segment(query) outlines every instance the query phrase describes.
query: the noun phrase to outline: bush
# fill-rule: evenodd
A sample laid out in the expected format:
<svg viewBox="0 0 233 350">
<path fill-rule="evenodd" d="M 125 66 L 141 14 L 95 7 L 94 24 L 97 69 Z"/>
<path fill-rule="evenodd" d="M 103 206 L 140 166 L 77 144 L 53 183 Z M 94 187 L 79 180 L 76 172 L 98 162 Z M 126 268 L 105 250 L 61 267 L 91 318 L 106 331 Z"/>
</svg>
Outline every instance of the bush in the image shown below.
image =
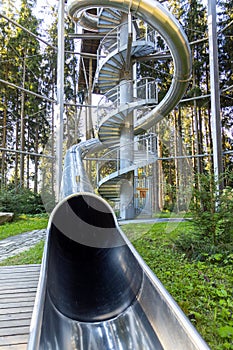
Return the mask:
<svg viewBox="0 0 233 350">
<path fill-rule="evenodd" d="M 178 250 L 184 251 L 187 257 L 202 260 L 207 258 L 212 255 L 219 254 L 223 254 L 223 260 L 225 260 L 232 250 L 233 246 L 233 189 L 228 186 L 218 195 L 216 188 L 216 184 L 212 176 L 208 175 L 201 175 L 199 178 L 199 188 L 194 190 L 193 199 L 191 209 L 193 219 L 194 229 L 190 234 L 183 233 L 175 240 L 175 245 Z"/>
<path fill-rule="evenodd" d="M 12 212 L 16 214 L 37 214 L 45 212 L 41 197 L 40 195 L 36 194 L 29 189 L 20 189 L 16 194 L 15 190 L 9 189 L 11 190 L 2 190 L 0 193 L 0 211 L 5 212 Z"/>
</svg>

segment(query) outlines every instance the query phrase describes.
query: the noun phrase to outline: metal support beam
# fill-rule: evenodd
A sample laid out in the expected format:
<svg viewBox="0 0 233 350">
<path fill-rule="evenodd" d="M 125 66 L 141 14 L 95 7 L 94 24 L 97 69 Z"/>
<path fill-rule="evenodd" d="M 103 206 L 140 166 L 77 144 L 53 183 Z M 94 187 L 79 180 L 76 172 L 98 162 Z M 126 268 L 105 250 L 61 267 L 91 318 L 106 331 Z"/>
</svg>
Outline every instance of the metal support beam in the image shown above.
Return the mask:
<svg viewBox="0 0 233 350">
<path fill-rule="evenodd" d="M 126 25 L 121 26 L 120 31 L 120 46 L 123 46 L 127 44 L 127 51 L 125 69 L 123 73 L 125 79 L 121 81 L 119 86 L 120 92 L 120 104 L 130 103 L 133 99 L 133 73 L 131 55 L 131 46 L 130 42 L 132 38 L 132 32 L 131 15 L 124 14 L 121 19 L 122 23 L 126 23 L 128 18 L 128 26 Z M 126 116 L 125 115 L 124 124 L 121 129 L 120 136 L 120 168 L 122 169 L 130 166 L 133 162 L 134 153 L 133 152 L 133 141 L 134 137 L 133 130 L 133 111 Z M 128 173 L 128 178 L 123 180 L 121 184 L 120 195 L 120 215 L 122 219 L 129 219 L 134 217 L 134 196 L 133 192 L 134 186 L 134 175 L 133 171 Z"/>
<path fill-rule="evenodd" d="M 29 155 L 33 157 L 38 157 L 45 158 L 54 159 L 55 157 L 51 155 L 47 155 L 33 152 L 22 151 L 20 150 L 12 149 L 8 148 L 0 147 L 0 151 L 12 153 L 16 153 L 21 154 L 21 153 L 25 155 Z"/>
<path fill-rule="evenodd" d="M 126 70 L 128 73 L 131 68 L 131 53 L 133 37 L 132 28 L 132 16 L 130 12 L 128 14 L 128 37 L 127 46 L 126 63 Z"/>
<path fill-rule="evenodd" d="M 72 39 L 92 39 L 96 40 L 99 39 L 103 39 L 106 35 L 107 34 L 90 33 L 71 33 L 67 35 L 69 36 L 68 37 Z M 116 34 L 111 34 L 113 35 L 108 35 L 108 39 L 116 39 Z"/>
<path fill-rule="evenodd" d="M 221 128 L 220 107 L 220 97 L 219 82 L 218 59 L 218 46 L 217 41 L 216 18 L 216 0 L 208 0 L 208 25 L 209 47 L 210 78 L 211 102 L 212 133 L 213 143 L 213 153 L 214 173 L 216 181 L 218 188 L 218 192 L 221 188 L 220 181 L 220 176 L 223 171 L 222 152 L 222 132 Z"/>
<path fill-rule="evenodd" d="M 24 160 L 24 155 L 22 152 L 24 151 L 25 145 L 25 93 L 26 92 L 22 91 L 21 98 L 21 103 L 20 122 L 20 151 L 21 149 L 20 158 L 20 188 L 24 187 L 24 167 L 25 169 Z M 22 81 L 23 88 L 25 87 L 25 83 L 26 67 L 25 58 L 23 61 L 23 83 Z"/>
<path fill-rule="evenodd" d="M 58 42 L 57 65 L 57 101 L 56 120 L 55 124 L 56 130 L 56 181 L 55 188 L 56 200 L 59 201 L 60 188 L 62 176 L 63 156 L 63 124 L 64 102 L 64 0 L 60 0 L 58 8 Z"/>
<path fill-rule="evenodd" d="M 171 54 L 167 54 L 159 53 L 161 54 L 155 53 L 157 54 L 153 54 L 145 56 L 138 57 L 134 58 L 134 61 L 137 62 L 142 62 L 156 60 L 163 60 L 172 59 L 172 55 Z"/>
<path fill-rule="evenodd" d="M 92 60 L 90 57 L 89 62 L 89 73 L 88 90 L 88 105 L 92 105 L 92 75 L 93 67 Z M 88 110 L 88 118 L 87 127 L 88 125 L 87 134 L 87 139 L 89 139 L 93 137 L 93 131 L 92 114 L 92 110 L 90 107 Z"/>
</svg>

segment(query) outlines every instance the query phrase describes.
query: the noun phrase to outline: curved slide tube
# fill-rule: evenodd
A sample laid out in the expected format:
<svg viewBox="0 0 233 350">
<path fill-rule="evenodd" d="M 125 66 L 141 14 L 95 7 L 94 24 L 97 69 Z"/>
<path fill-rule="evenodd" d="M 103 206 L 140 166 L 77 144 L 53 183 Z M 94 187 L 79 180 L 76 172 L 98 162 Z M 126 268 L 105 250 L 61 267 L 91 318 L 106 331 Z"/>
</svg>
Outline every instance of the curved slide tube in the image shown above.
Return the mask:
<svg viewBox="0 0 233 350">
<path fill-rule="evenodd" d="M 171 297 L 132 246 L 119 227 L 111 207 L 102 199 L 94 194 L 84 192 L 69 196 L 58 204 L 51 216 L 48 228 L 48 235 L 43 259 L 41 275 L 31 326 L 31 330 L 28 349 L 32 350 L 41 349 L 64 350 L 78 349 L 107 350 L 137 350 L 148 349 L 152 350 L 173 349 L 180 350 L 209 349 L 205 343 Z"/>
<path fill-rule="evenodd" d="M 28 350 L 75 350 L 163 350 L 205 350 L 209 348 L 160 282 L 145 263 L 120 229 L 112 209 L 102 198 L 92 193 L 93 189 L 86 175 L 82 162 L 85 154 L 102 146 L 99 140 L 93 139 L 72 147 L 66 154 L 63 176 L 62 199 L 51 215 L 48 227 L 40 277 L 30 331 Z M 170 112 L 177 103 L 183 94 L 190 75 L 190 60 L 189 49 L 184 35 L 177 22 L 159 3 L 153 0 L 124 0 L 120 2 L 116 0 L 96 0 L 94 7 L 112 7 L 125 12 L 131 11 L 143 19 L 159 32 L 168 41 L 174 61 L 175 70 L 171 86 L 166 96 L 158 106 L 141 119 L 135 127 L 135 133 L 141 133 Z M 96 30 L 96 18 L 85 11 L 94 6 L 91 0 L 72 1 L 68 4 L 70 13 L 73 17 L 77 11 L 79 19 L 88 29 Z"/>
<path fill-rule="evenodd" d="M 131 11 L 133 15 L 142 19 L 150 25 L 154 29 L 160 33 L 167 43 L 170 49 L 174 64 L 174 72 L 172 82 L 169 90 L 164 99 L 147 115 L 139 120 L 134 127 L 134 133 L 139 134 L 145 131 L 170 113 L 181 99 L 187 87 L 187 83 L 190 79 L 191 71 L 191 58 L 190 51 L 186 36 L 178 22 L 160 3 L 154 0 L 125 0 L 121 1 L 115 0 L 96 0 L 94 4 L 92 0 L 71 0 L 68 4 L 69 13 L 72 18 L 79 17 L 84 28 L 95 30 L 97 29 L 97 23 L 96 19 L 89 15 L 84 10 L 94 7 L 111 7 L 127 13 Z"/>
</svg>

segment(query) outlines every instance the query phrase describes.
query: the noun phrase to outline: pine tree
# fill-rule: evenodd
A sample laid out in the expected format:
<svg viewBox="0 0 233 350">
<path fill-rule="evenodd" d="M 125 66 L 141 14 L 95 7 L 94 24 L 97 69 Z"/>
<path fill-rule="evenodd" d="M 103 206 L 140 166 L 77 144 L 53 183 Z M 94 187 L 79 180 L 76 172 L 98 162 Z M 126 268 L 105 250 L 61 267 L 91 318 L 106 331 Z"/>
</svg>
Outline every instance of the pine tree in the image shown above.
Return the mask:
<svg viewBox="0 0 233 350">
<path fill-rule="evenodd" d="M 17 92 L 15 91 L 5 84 L 1 83 L 0 86 L 1 93 L 0 100 L 0 144 L 3 149 L 12 146 L 13 130 L 13 124 L 17 115 L 17 98 Z M 15 28 L 11 23 L 7 21 L 7 18 L 1 17 L 0 20 L 0 59 L 1 63 L 0 78 L 5 81 L 14 82 L 14 77 L 17 73 L 17 68 L 16 70 L 13 50 L 14 44 L 13 42 L 15 34 Z M 2 188 L 6 187 L 8 170 L 12 165 L 12 161 L 14 157 L 10 154 L 3 150 L 2 149 L 0 160 L 1 173 L 0 186 Z M 14 8 L 12 1 L 6 1 L 2 6 L 2 14 L 13 20 L 16 12 L 12 11 Z"/>
<path fill-rule="evenodd" d="M 233 82 L 233 37 L 232 33 L 233 23 L 233 10 L 232 12 L 233 1 L 221 0 L 219 6 L 219 11 L 218 15 L 219 19 L 219 33 L 218 37 L 219 49 L 219 66 L 221 93 L 221 108 L 222 114 L 223 136 L 223 150 L 228 151 L 233 150 L 233 142 L 232 135 L 230 135 L 231 131 L 233 128 L 233 105 L 232 101 L 233 97 L 233 88 L 232 90 Z M 224 167 L 225 171 L 232 171 L 233 167 L 233 163 L 232 158 L 230 154 L 226 154 L 224 158 Z"/>
<path fill-rule="evenodd" d="M 47 138 L 48 128 L 48 123 L 43 113 L 44 104 L 43 100 L 21 90 L 9 88 L 7 85 L 3 85 L 3 97 L 0 103 L 5 106 L 0 109 L 0 113 L 7 115 L 7 140 L 1 144 L 7 144 L 8 148 L 14 148 L 31 153 L 30 152 L 40 153 Z M 1 41 L 1 56 L 4 60 L 4 68 L 0 73 L 1 78 L 25 89 L 40 94 L 42 93 L 41 84 L 41 70 L 42 62 L 41 47 L 39 41 L 20 27 L 14 25 L 10 23 L 6 26 L 0 26 L 1 29 L 0 36 L 5 39 Z M 20 176 L 19 173 L 19 157 L 17 152 L 12 158 L 14 162 L 15 186 L 18 187 L 18 176 L 20 179 L 20 186 L 26 185 L 29 186 L 30 180 L 34 179 L 34 191 L 37 192 L 38 176 L 38 166 L 39 158 L 33 156 L 20 154 Z M 22 26 L 38 36 L 39 30 L 40 22 L 32 12 L 37 1 L 22 0 L 17 16 L 13 19 Z M 6 169 L 5 174 L 9 173 L 9 162 L 5 161 L 1 169 Z M 34 163 L 34 173 L 31 171 Z M 4 132 L 0 137 L 4 139 Z M 10 34 L 7 31 L 11 30 Z M 9 152 L 5 154 L 8 156 Z"/>
</svg>

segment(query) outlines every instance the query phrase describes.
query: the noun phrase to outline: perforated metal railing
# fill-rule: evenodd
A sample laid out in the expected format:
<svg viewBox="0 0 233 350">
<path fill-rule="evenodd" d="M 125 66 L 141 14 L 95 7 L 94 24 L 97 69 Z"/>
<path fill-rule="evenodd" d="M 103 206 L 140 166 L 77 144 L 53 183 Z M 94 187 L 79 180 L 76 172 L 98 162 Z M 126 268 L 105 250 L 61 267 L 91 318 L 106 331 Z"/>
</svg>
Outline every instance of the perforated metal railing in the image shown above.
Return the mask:
<svg viewBox="0 0 233 350">
<path fill-rule="evenodd" d="M 101 121 L 101 120 L 107 116 L 113 115 L 121 106 L 121 111 L 123 111 L 122 105 L 120 101 L 120 98 L 122 85 L 129 86 L 133 84 L 134 90 L 133 102 L 138 102 L 137 108 L 139 112 L 137 116 L 137 119 L 144 115 L 143 111 L 148 109 L 148 106 L 155 105 L 158 103 L 158 83 L 155 78 L 149 77 L 145 77 L 135 80 L 130 80 L 109 90 L 110 91 L 106 92 L 100 100 L 97 107 L 97 129 Z M 129 102 L 125 109 L 129 108 L 130 104 Z M 145 107 L 139 107 L 142 103 Z"/>
</svg>

